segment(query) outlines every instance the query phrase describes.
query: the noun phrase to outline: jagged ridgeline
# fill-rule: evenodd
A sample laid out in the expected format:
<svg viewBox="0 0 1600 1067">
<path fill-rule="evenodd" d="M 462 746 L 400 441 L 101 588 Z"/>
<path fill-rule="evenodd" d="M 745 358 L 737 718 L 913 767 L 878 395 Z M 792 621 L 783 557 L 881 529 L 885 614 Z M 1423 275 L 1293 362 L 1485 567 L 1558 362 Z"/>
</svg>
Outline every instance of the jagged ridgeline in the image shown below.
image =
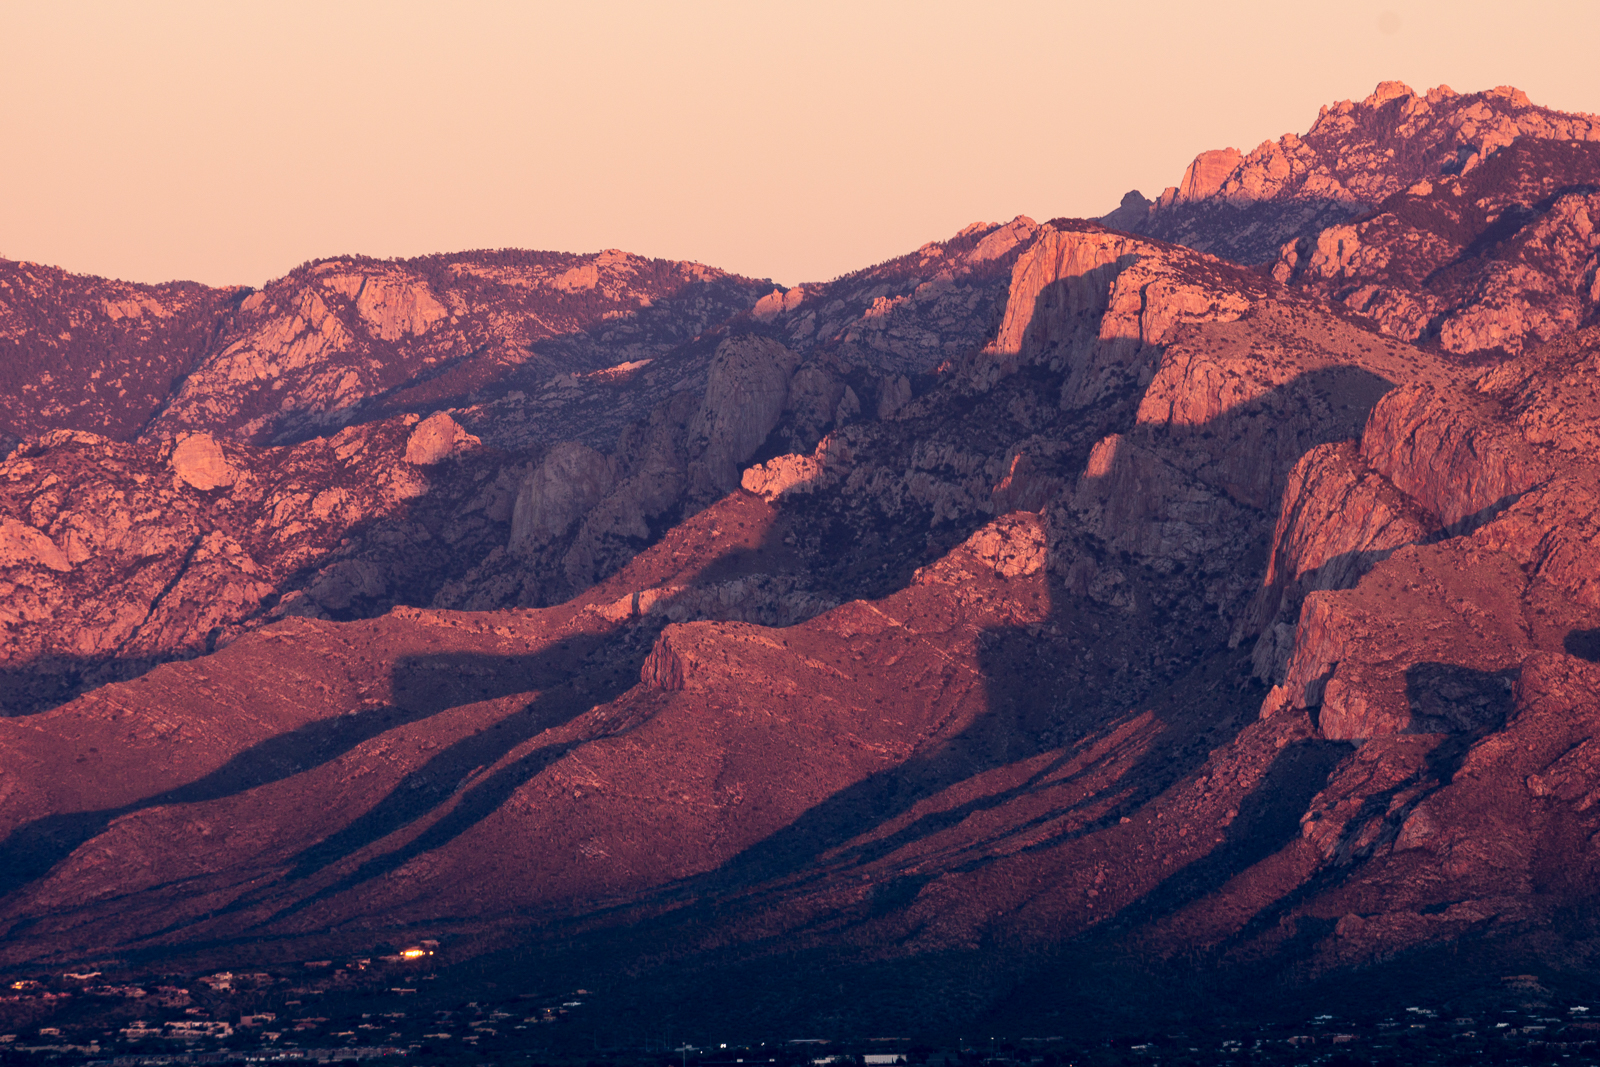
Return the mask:
<svg viewBox="0 0 1600 1067">
<path fill-rule="evenodd" d="M 1467 95 L 1385 84 L 1364 101 L 1327 107 L 1306 135 L 1202 156 L 1154 203 L 1134 194 L 1104 219 L 981 224 L 865 271 L 793 288 L 631 255 L 500 252 L 309 264 L 258 291 L 135 286 L 0 263 L 9 454 L 0 467 L 0 610 L 5 623 L 0 768 L 0 964 L 19 972 L 104 958 L 129 971 L 225 965 L 245 948 L 267 968 L 404 937 L 437 941 L 458 979 L 604 989 L 619 1019 L 762 1020 L 777 1029 L 940 1034 L 978 1024 L 1071 1028 L 1325 995 L 1453 995 L 1518 969 L 1590 984 L 1600 819 L 1600 322 L 1600 122 L 1535 106 L 1514 89 Z"/>
</svg>

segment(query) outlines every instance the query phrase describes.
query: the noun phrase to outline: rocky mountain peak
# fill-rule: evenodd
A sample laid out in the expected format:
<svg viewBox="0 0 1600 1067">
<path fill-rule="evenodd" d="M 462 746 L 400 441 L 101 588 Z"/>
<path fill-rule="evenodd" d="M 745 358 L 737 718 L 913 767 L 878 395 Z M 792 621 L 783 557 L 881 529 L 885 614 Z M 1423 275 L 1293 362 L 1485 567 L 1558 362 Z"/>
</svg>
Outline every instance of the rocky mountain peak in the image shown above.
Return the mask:
<svg viewBox="0 0 1600 1067">
<path fill-rule="evenodd" d="M 1202 152 L 1189 166 L 1171 198 L 1164 197 L 1165 203 L 1190 202 L 1205 199 L 1217 193 L 1242 160 L 1243 156 L 1236 148 L 1229 148 Z"/>
<path fill-rule="evenodd" d="M 1365 107 L 1374 108 L 1394 99 L 1409 98 L 1417 95 L 1405 83 L 1398 81 L 1385 81 L 1379 83 L 1373 92 L 1362 103 Z M 1430 92 L 1430 96 L 1441 91 L 1435 90 Z"/>
<path fill-rule="evenodd" d="M 1600 118 L 1537 107 L 1520 91 L 1507 86 L 1463 96 L 1441 85 L 1420 97 L 1401 82 L 1383 82 L 1366 99 L 1325 106 L 1305 135 L 1287 134 L 1241 155 L 1231 148 L 1203 153 L 1186 169 L 1182 181 L 1162 194 L 1142 219 L 1129 212 L 1105 217 L 1110 225 L 1184 244 L 1244 263 L 1268 262 L 1284 243 L 1352 219 L 1417 181 L 1466 173 L 1518 138 L 1559 141 L 1600 141 Z"/>
</svg>

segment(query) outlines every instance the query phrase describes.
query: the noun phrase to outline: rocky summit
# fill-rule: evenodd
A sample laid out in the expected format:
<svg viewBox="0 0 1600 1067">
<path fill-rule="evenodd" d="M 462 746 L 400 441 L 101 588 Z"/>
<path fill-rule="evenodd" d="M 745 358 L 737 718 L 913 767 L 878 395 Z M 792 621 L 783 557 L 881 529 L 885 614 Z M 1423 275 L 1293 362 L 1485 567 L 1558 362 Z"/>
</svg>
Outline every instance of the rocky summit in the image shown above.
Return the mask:
<svg viewBox="0 0 1600 1067">
<path fill-rule="evenodd" d="M 1538 1040 L 1583 1048 L 1582 1000 L 1600 994 L 1600 122 L 1536 106 L 1517 90 L 1415 92 L 1394 82 L 1252 152 L 1207 151 L 1155 202 L 1133 193 L 1103 218 L 983 223 L 861 272 L 793 288 L 624 253 L 473 252 L 394 262 L 345 257 L 305 265 L 259 290 L 135 285 L 0 262 L 0 920 L 0 966 L 17 981 L 8 1027 L 153 1012 L 155 1001 L 40 985 L 89 974 L 113 992 L 199 974 L 290 1017 L 310 998 L 349 995 L 408 1042 L 402 1019 L 524 999 L 525 1023 L 479 1026 L 484 1053 L 525 1040 L 637 1044 L 721 1027 L 753 1040 L 1051 1034 L 1070 1044 L 1225 1020 L 1340 1018 L 1549 1012 Z"/>
</svg>

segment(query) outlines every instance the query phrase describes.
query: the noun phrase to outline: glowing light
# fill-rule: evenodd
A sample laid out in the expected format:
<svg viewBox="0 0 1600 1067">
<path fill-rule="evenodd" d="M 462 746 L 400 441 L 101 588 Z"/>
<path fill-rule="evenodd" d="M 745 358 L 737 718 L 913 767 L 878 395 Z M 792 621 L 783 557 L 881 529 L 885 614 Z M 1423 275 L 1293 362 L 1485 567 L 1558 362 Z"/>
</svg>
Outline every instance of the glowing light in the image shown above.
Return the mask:
<svg viewBox="0 0 1600 1067">
<path fill-rule="evenodd" d="M 415 959 L 423 956 L 427 954 L 425 950 L 421 948 L 408 948 L 403 950 L 400 954 L 404 959 Z"/>
</svg>

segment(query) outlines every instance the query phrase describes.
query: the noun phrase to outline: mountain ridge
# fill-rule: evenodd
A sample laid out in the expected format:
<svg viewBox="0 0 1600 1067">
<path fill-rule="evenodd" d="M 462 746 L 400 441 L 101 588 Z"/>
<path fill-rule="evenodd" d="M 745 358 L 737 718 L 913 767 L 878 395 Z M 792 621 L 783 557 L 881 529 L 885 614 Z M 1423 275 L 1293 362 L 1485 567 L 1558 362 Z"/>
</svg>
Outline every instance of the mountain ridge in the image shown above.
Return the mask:
<svg viewBox="0 0 1600 1067">
<path fill-rule="evenodd" d="M 1462 95 L 1442 84 L 1420 96 L 1402 82 L 1383 82 L 1360 103 L 1347 100 L 1323 108 L 1305 135 L 1288 134 L 1263 143 L 1246 155 L 1233 148 L 1204 152 L 1189 165 L 1180 184 L 1167 189 L 1153 203 L 1134 192 L 1104 221 L 1128 230 L 1187 244 L 1246 263 L 1272 261 L 1284 243 L 1352 219 L 1415 182 L 1455 174 L 1464 175 L 1517 138 L 1600 141 L 1600 116 L 1552 111 L 1535 105 L 1520 91 L 1508 86 Z"/>
</svg>

